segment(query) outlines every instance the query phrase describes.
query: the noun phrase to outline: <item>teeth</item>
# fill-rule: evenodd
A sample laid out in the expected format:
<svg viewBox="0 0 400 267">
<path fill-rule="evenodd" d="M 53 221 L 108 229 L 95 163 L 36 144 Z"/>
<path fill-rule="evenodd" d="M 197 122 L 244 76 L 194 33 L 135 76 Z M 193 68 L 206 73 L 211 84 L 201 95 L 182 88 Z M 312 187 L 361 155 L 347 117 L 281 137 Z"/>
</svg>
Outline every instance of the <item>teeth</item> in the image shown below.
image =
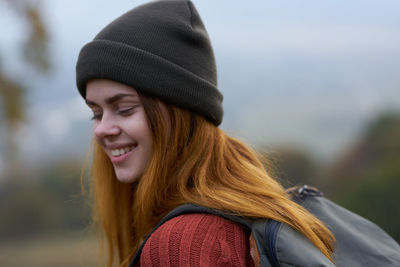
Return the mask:
<svg viewBox="0 0 400 267">
<path fill-rule="evenodd" d="M 124 148 L 111 150 L 111 152 L 112 156 L 116 156 L 117 157 L 122 155 L 132 150 L 134 148 L 132 147 L 126 147 Z"/>
</svg>

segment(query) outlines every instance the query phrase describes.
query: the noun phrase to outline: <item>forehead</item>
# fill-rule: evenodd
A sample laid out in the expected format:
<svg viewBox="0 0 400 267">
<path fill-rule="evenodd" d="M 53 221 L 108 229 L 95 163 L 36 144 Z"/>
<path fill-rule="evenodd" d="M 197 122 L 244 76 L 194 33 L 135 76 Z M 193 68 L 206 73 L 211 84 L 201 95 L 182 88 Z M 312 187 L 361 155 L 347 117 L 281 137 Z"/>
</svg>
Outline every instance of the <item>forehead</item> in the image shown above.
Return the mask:
<svg viewBox="0 0 400 267">
<path fill-rule="evenodd" d="M 124 84 L 117 82 L 109 80 L 103 79 L 95 79 L 91 80 L 87 83 L 86 90 L 86 99 L 91 100 L 102 99 L 113 96 L 117 94 L 128 94 L 134 96 L 138 96 L 137 92 L 134 88 Z"/>
</svg>

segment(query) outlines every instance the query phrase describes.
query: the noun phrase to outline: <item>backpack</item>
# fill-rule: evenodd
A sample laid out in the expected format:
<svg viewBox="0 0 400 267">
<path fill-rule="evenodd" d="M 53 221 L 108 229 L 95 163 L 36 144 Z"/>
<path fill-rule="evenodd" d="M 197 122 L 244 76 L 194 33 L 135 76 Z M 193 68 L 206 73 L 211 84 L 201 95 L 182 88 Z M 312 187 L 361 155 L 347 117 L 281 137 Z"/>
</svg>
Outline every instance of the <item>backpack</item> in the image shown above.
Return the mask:
<svg viewBox="0 0 400 267">
<path fill-rule="evenodd" d="M 185 204 L 176 208 L 166 215 L 153 230 L 153 232 L 166 221 L 180 215 L 191 213 L 205 213 L 217 215 L 241 224 L 251 232 L 251 238 L 250 242 L 254 242 L 257 252 L 255 265 L 265 267 L 310 267 L 314 266 L 387 267 L 391 266 L 400 267 L 400 246 L 386 233 L 374 223 L 334 203 L 323 196 L 321 192 L 314 188 L 306 185 L 289 190 L 292 200 L 301 205 L 318 218 L 330 229 L 336 238 L 334 255 L 334 265 L 303 235 L 284 223 L 269 219 L 252 219 L 228 214 L 221 211 L 192 204 Z M 151 234 L 149 234 L 136 253 L 130 265 L 132 267 L 139 263 L 141 251 L 145 243 Z"/>
</svg>

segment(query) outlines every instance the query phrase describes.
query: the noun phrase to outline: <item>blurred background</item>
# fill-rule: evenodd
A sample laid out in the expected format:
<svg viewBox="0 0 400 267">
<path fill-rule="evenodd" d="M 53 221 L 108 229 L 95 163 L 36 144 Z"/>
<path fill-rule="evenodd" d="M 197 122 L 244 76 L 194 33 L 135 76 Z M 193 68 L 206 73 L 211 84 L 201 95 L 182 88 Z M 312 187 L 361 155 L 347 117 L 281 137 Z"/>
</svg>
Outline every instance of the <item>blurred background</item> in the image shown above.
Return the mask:
<svg viewBox="0 0 400 267">
<path fill-rule="evenodd" d="M 269 167 L 286 187 L 306 183 L 321 188 L 329 198 L 375 222 L 400 242 L 400 77 L 399 73 L 400 51 L 400 2 L 395 0 L 281 1 L 252 0 L 244 2 L 223 0 L 215 1 L 193 0 L 207 28 L 214 47 L 219 75 L 219 87 L 224 95 L 225 116 L 221 128 L 230 134 L 247 142 L 270 159 Z M 64 0 L 0 0 L 0 23 L 2 31 L 0 41 L 0 266 L 25 266 L 28 261 L 31 266 L 96 266 L 97 243 L 90 229 L 90 205 L 86 194 L 81 193 L 81 171 L 91 138 L 90 113 L 75 88 L 75 65 L 80 48 L 88 42 L 108 23 L 123 13 L 146 1 Z M 88 184 L 85 175 L 82 184 Z"/>
</svg>

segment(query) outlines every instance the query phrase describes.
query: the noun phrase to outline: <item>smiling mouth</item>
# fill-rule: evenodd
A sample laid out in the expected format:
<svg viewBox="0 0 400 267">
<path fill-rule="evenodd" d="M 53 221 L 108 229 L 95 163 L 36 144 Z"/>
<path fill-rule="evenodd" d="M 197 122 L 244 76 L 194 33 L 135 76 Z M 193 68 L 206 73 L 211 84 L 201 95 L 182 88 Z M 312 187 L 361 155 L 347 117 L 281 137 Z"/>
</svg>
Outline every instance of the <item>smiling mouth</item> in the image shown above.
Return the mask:
<svg viewBox="0 0 400 267">
<path fill-rule="evenodd" d="M 118 149 L 115 149 L 111 150 L 111 152 L 112 156 L 117 157 L 121 156 L 131 151 L 132 149 L 133 151 L 134 146 L 129 146 L 127 147 L 122 148 Z"/>
</svg>

